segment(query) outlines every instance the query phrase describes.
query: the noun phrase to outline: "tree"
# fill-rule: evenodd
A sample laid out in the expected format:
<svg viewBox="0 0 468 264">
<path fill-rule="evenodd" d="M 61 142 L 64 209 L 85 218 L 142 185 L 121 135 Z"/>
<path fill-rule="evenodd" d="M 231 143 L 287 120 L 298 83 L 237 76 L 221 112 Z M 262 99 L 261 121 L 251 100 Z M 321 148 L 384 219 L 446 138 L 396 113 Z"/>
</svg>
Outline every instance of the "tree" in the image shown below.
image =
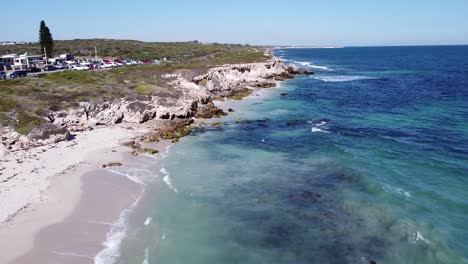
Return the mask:
<svg viewBox="0 0 468 264">
<path fill-rule="evenodd" d="M 45 48 L 48 57 L 52 57 L 54 49 L 54 44 L 52 35 L 49 29 L 46 25 L 43 19 L 40 23 L 39 36 L 39 41 L 41 48 L 42 52 Z"/>
</svg>

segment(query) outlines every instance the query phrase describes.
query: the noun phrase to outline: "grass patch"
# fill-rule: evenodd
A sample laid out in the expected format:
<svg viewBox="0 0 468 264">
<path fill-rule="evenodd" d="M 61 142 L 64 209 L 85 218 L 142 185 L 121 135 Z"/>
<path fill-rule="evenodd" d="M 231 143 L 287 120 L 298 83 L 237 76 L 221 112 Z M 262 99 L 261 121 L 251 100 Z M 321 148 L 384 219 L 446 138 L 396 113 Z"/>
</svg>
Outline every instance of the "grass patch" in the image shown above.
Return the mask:
<svg viewBox="0 0 468 264">
<path fill-rule="evenodd" d="M 154 89 L 153 87 L 147 84 L 140 84 L 135 88 L 135 92 L 140 95 L 149 95 L 153 94 L 155 90 Z"/>
<path fill-rule="evenodd" d="M 25 135 L 29 134 L 34 128 L 41 125 L 44 121 L 43 119 L 36 116 L 33 116 L 28 114 L 24 112 L 20 112 L 17 117 L 18 121 L 15 126 L 15 130 L 20 134 Z"/>
</svg>

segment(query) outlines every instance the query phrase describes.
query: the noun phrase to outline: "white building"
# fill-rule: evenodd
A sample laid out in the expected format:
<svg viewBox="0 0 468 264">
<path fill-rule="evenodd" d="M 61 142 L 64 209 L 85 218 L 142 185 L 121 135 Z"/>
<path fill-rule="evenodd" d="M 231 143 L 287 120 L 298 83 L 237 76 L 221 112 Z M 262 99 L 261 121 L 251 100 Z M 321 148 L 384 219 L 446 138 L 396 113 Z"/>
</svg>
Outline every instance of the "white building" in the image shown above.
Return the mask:
<svg viewBox="0 0 468 264">
<path fill-rule="evenodd" d="M 0 70 L 4 70 L 11 69 L 11 67 L 14 63 L 14 58 L 16 58 L 19 56 L 16 54 L 8 54 L 10 55 L 5 55 L 1 57 L 0 58 Z"/>
<path fill-rule="evenodd" d="M 45 61 L 42 55 L 30 55 L 26 53 L 25 54 L 17 56 L 18 57 L 14 58 L 12 68 L 13 70 L 24 69 L 31 67 L 35 67 L 46 64 L 45 63 Z"/>
</svg>

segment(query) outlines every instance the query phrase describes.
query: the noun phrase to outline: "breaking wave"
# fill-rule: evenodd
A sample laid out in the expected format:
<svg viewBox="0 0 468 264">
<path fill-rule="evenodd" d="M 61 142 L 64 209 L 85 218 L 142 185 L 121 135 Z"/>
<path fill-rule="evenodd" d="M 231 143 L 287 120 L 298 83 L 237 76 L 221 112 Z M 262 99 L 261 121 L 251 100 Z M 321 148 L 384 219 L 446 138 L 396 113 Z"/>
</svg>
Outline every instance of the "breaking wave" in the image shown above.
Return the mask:
<svg viewBox="0 0 468 264">
<path fill-rule="evenodd" d="M 328 71 L 332 71 L 333 70 L 325 66 L 315 65 L 310 62 L 293 61 L 290 61 L 293 63 L 301 65 L 301 66 L 311 68 L 324 70 Z"/>
<path fill-rule="evenodd" d="M 163 180 L 169 188 L 173 190 L 174 192 L 178 193 L 178 190 L 174 187 L 172 179 L 169 174 L 165 168 L 163 168 L 159 171 L 164 174 Z"/>
<path fill-rule="evenodd" d="M 326 82 L 346 82 L 364 80 L 376 80 L 377 78 L 365 76 L 314 76 L 312 78 Z"/>
</svg>

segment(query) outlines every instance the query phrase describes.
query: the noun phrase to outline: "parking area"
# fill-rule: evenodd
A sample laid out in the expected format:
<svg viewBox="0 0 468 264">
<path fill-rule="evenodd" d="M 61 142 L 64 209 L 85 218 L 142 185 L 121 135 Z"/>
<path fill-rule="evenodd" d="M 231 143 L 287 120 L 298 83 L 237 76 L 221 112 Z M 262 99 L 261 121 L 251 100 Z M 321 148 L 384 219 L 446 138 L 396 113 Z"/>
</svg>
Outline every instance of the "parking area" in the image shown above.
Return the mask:
<svg viewBox="0 0 468 264">
<path fill-rule="evenodd" d="M 74 71 L 98 71 L 131 66 L 133 65 L 146 64 L 158 64 L 161 62 L 157 60 L 135 60 L 123 59 L 109 60 L 105 59 L 101 60 L 83 59 L 79 59 L 75 60 L 64 61 L 59 63 L 46 65 L 41 67 L 37 67 L 35 66 L 17 70 L 0 71 L 0 80 L 5 80 L 21 78 L 32 77 L 36 77 L 40 75 L 53 73 L 73 70 Z"/>
</svg>

